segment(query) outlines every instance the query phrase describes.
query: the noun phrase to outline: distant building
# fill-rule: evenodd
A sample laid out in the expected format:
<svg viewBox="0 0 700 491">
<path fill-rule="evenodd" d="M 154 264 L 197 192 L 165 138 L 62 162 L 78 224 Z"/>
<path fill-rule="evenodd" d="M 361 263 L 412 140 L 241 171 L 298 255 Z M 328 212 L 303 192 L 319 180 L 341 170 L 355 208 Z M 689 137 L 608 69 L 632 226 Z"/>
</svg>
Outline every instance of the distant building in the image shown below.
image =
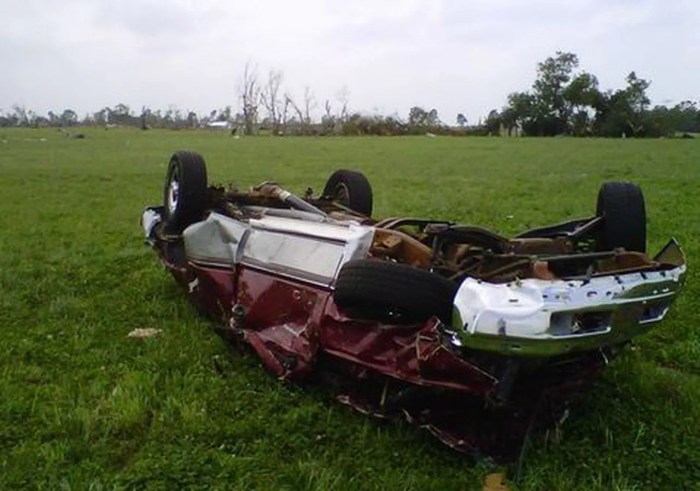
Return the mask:
<svg viewBox="0 0 700 491">
<path fill-rule="evenodd" d="M 213 129 L 227 130 L 231 130 L 233 127 L 232 123 L 228 121 L 213 121 L 215 122 L 210 122 L 206 124 L 206 128 Z"/>
</svg>

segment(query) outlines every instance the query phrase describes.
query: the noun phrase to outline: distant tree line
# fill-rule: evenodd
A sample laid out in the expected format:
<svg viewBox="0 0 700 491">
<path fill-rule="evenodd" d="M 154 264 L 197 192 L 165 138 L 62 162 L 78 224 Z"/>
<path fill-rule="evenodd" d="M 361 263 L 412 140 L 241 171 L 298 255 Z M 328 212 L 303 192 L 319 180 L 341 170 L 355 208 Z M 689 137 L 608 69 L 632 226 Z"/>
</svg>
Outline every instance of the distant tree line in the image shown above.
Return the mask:
<svg viewBox="0 0 700 491">
<path fill-rule="evenodd" d="M 13 126 L 28 127 L 61 127 L 65 128 L 79 126 L 127 126 L 140 127 L 144 129 L 155 128 L 169 128 L 174 129 L 195 128 L 212 121 L 225 120 L 230 117 L 231 111 L 230 107 L 213 111 L 207 116 L 201 117 L 193 111 L 183 111 L 173 106 L 164 111 L 144 107 L 137 113 L 126 104 L 120 103 L 112 107 L 106 107 L 94 113 L 89 113 L 80 118 L 74 110 L 66 109 L 61 112 L 50 111 L 44 116 L 18 105 L 13 106 L 11 110 L 7 112 L 0 110 L 0 126 L 5 127 Z"/>
<path fill-rule="evenodd" d="M 431 133 L 440 134 L 454 134 L 467 131 L 467 128 L 453 128 L 441 122 L 435 109 L 426 110 L 420 107 L 411 108 L 406 121 L 399 116 L 369 115 L 348 112 L 346 105 L 341 105 L 338 113 L 333 112 L 333 105 L 325 100 L 325 111 L 319 120 L 311 116 L 316 104 L 312 94 L 307 87 L 301 105 L 297 105 L 290 97 L 286 101 L 287 106 L 273 116 L 257 116 L 258 108 L 246 103 L 242 112 L 234 113 L 231 106 L 215 109 L 203 115 L 173 107 L 163 110 L 144 107 L 137 111 L 122 103 L 87 114 L 81 118 L 71 108 L 55 114 L 52 110 L 45 116 L 15 104 L 10 111 L 0 111 L 0 127 L 51 127 L 64 128 L 92 126 L 101 127 L 137 127 L 145 130 L 155 128 L 166 129 L 225 128 L 235 133 L 250 134 L 266 134 L 282 136 L 307 135 L 323 136 L 328 135 L 379 135 L 388 136 Z"/>
<path fill-rule="evenodd" d="M 319 103 L 310 87 L 306 86 L 301 97 L 296 97 L 282 86 L 284 78 L 281 71 L 272 70 L 262 79 L 253 65 L 246 64 L 237 95 L 239 112 L 227 106 L 202 114 L 172 106 L 165 110 L 142 107 L 136 110 L 123 103 L 81 116 L 71 109 L 40 115 L 17 104 L 8 111 L 0 110 L 0 127 L 29 127 L 120 126 L 169 129 L 222 128 L 245 135 L 266 134 L 274 136 L 305 135 L 379 135 L 385 136 L 422 134 L 511 136 L 515 135 L 538 136 L 570 135 L 575 136 L 632 137 L 654 137 L 700 133 L 700 109 L 695 101 L 684 101 L 672 107 L 660 106 L 650 107 L 650 101 L 646 93 L 651 83 L 632 72 L 626 77 L 626 88 L 602 91 L 594 74 L 579 70 L 579 59 L 574 53 L 558 52 L 537 65 L 537 77 L 529 91 L 511 93 L 501 111 L 492 110 L 486 119 L 470 125 L 463 113 L 458 114 L 455 125 L 443 124 L 436 109 L 413 106 L 405 119 L 397 115 L 363 114 L 349 110 L 349 91 L 344 87 L 335 94 L 335 98 L 323 100 L 321 115 L 318 119 Z"/>
</svg>

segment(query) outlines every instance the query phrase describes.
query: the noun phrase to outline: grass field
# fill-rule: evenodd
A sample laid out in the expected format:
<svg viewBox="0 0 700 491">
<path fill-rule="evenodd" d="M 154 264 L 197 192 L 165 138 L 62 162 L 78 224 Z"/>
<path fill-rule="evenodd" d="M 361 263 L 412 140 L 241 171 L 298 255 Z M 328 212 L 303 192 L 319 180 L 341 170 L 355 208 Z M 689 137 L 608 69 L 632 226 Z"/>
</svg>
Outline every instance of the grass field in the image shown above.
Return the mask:
<svg viewBox="0 0 700 491">
<path fill-rule="evenodd" d="M 640 340 L 609 368 L 594 390 L 576 405 L 558 443 L 534 437 L 526 454 L 518 489 L 700 489 L 700 288 L 697 265 L 700 258 L 700 140 L 641 140 L 449 138 L 232 138 L 223 133 L 110 130 L 87 130 L 85 139 L 70 139 L 55 130 L 0 130 L 0 489 L 179 489 L 413 489 L 420 490 L 481 489 L 485 475 L 495 469 L 449 450 L 429 435 L 409 425 L 379 424 L 340 405 L 323 388 L 287 386 L 267 374 L 253 357 L 232 354 L 189 304 L 143 241 L 138 221 L 144 205 L 160 203 L 166 162 L 174 149 L 191 148 L 207 158 L 211 181 L 234 181 L 245 186 L 273 178 L 300 193 L 309 185 L 319 190 L 333 169 L 343 167 L 362 169 L 374 184 L 376 216 L 409 215 L 449 219 L 490 226 L 503 233 L 592 213 L 599 184 L 605 180 L 635 180 L 646 194 L 652 252 L 674 234 L 685 247 L 690 266 L 686 287 L 666 322 Z M 132 328 L 162 328 L 164 335 L 146 340 L 126 338 Z"/>
</svg>

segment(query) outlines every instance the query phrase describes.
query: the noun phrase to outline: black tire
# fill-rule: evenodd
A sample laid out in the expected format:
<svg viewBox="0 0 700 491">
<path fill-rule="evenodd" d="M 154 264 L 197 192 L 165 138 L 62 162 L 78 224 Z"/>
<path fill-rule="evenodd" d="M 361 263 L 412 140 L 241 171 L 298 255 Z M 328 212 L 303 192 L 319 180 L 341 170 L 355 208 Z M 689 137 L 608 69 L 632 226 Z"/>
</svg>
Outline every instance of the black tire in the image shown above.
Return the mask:
<svg viewBox="0 0 700 491">
<path fill-rule="evenodd" d="M 354 211 L 366 216 L 371 216 L 373 205 L 373 195 L 371 186 L 365 175 L 356 171 L 340 169 L 334 172 L 327 181 L 323 192 L 323 196 L 338 202 Z"/>
<path fill-rule="evenodd" d="M 408 322 L 425 320 L 434 315 L 447 324 L 451 324 L 454 297 L 458 286 L 453 282 L 436 274 L 407 265 L 368 259 L 350 261 L 341 268 L 335 286 L 334 299 L 337 304 L 353 315 L 381 320 L 397 319 Z"/>
<path fill-rule="evenodd" d="M 601 187 L 598 193 L 596 214 L 604 219 L 598 239 L 598 250 L 610 250 L 621 247 L 629 251 L 646 252 L 646 219 L 645 204 L 643 194 L 639 186 L 630 182 L 606 182 Z"/>
<path fill-rule="evenodd" d="M 202 156 L 194 152 L 186 151 L 177 151 L 172 155 L 167 171 L 164 188 L 164 196 L 165 220 L 171 231 L 180 232 L 189 225 L 199 220 L 205 209 L 206 205 L 207 177 L 206 165 Z"/>
</svg>

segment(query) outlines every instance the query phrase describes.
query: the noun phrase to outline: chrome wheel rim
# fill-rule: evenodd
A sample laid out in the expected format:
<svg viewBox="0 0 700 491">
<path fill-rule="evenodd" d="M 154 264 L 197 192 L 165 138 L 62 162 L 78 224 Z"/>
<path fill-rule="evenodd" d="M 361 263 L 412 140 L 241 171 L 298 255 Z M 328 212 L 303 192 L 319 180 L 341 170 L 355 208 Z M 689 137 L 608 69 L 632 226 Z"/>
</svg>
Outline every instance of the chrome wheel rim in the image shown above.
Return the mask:
<svg viewBox="0 0 700 491">
<path fill-rule="evenodd" d="M 349 206 L 350 198 L 350 193 L 348 187 L 343 183 L 339 183 L 335 189 L 335 200 L 340 203 L 344 205 Z"/>
<path fill-rule="evenodd" d="M 168 197 L 167 202 L 168 210 L 171 215 L 176 212 L 179 200 L 179 183 L 176 173 L 171 179 L 168 188 Z"/>
</svg>

